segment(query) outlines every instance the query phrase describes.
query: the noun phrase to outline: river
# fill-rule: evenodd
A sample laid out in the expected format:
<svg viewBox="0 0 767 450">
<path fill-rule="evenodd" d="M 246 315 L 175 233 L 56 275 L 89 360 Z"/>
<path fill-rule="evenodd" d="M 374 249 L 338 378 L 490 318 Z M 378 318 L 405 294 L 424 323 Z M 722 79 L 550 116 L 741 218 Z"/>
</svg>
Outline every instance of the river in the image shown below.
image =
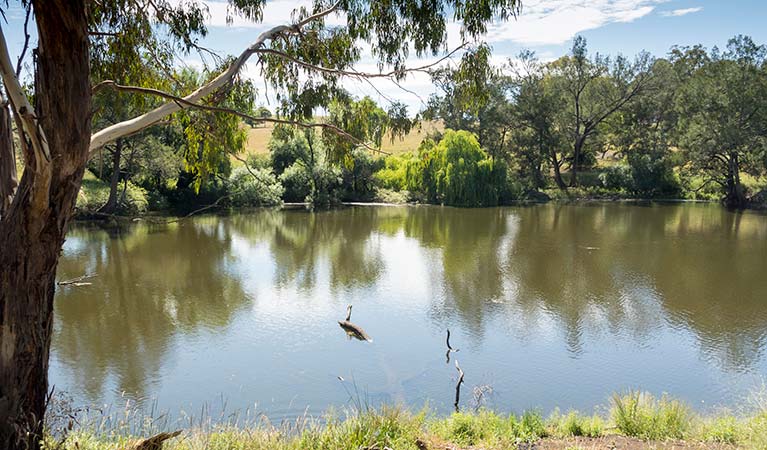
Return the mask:
<svg viewBox="0 0 767 450">
<path fill-rule="evenodd" d="M 199 411 L 201 407 L 256 411 L 278 420 L 356 404 L 399 403 L 419 408 L 426 404 L 440 412 L 452 411 L 458 359 L 465 375 L 460 407 L 469 409 L 479 404 L 501 411 L 576 409 L 588 412 L 607 403 L 611 394 L 635 388 L 678 396 L 700 411 L 722 406 L 737 407 L 767 376 L 767 215 L 729 212 L 716 205 L 598 203 L 476 209 L 437 207 L 356 207 L 320 212 L 266 210 L 223 216 L 204 216 L 169 224 L 141 222 L 116 230 L 78 224 L 69 232 L 57 274 L 60 281 L 93 272 L 92 285 L 58 287 L 49 382 L 80 405 L 150 405 L 156 411 Z M 352 321 L 365 329 L 374 342 L 350 341 L 338 325 L 353 304 Z M 445 330 L 449 329 L 454 352 L 446 362 Z"/>
</svg>

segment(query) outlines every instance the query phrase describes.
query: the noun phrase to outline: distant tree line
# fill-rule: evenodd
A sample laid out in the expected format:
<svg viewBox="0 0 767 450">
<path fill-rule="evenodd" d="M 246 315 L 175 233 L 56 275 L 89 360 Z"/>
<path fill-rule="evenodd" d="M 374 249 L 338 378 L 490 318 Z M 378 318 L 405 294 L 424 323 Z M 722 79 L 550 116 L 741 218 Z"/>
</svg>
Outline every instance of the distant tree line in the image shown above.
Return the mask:
<svg viewBox="0 0 767 450">
<path fill-rule="evenodd" d="M 585 185 L 632 197 L 720 196 L 727 206 L 746 207 L 767 170 L 767 68 L 765 47 L 744 36 L 737 36 L 729 41 L 725 49 L 706 49 L 701 46 L 673 47 L 666 58 L 656 58 L 644 52 L 631 59 L 588 54 L 585 38 L 577 37 L 569 54 L 550 62 L 540 62 L 532 52 L 523 52 L 503 66 L 491 68 L 480 86 L 462 79 L 456 69 L 445 68 L 433 73 L 433 79 L 440 92 L 430 99 L 426 117 L 443 120 L 447 128 L 472 131 L 477 137 L 480 145 L 499 164 L 505 164 L 526 188 L 539 190 L 554 184 L 562 193 Z M 744 181 L 744 176 L 750 178 L 752 193 Z"/>
<path fill-rule="evenodd" d="M 767 166 L 767 50 L 746 36 L 732 38 L 725 48 L 673 47 L 666 58 L 655 58 L 644 52 L 632 59 L 589 54 L 585 39 L 577 36 L 569 53 L 551 62 L 542 62 L 527 50 L 498 68 L 489 64 L 490 50 L 481 46 L 455 68 L 443 68 L 430 72 L 438 93 L 432 96 L 419 119 L 442 121 L 446 130 L 425 135 L 420 146 L 398 155 L 376 153 L 385 139 L 396 139 L 414 130 L 418 122 L 408 119 L 406 107 L 396 104 L 386 112 L 370 98 L 343 97 L 332 101 L 323 120 L 350 133 L 348 137 L 289 125 L 275 125 L 267 154 L 241 157 L 248 123 L 225 113 L 188 112 L 175 116 L 169 126 L 154 127 L 106 146 L 90 163 L 90 170 L 110 186 L 109 195 L 86 207 L 102 211 L 157 209 L 189 210 L 225 198 L 221 205 L 240 206 L 274 205 L 283 202 L 308 202 L 316 206 L 329 206 L 344 201 L 413 201 L 461 206 L 488 206 L 553 197 L 716 199 L 735 209 L 764 203 Z M 146 107 L 146 98 L 117 91 L 100 97 L 100 121 L 116 121 Z M 274 117 L 269 109 L 252 105 L 253 86 L 242 81 L 228 99 L 233 108 L 251 111 L 254 118 Z M 196 85 L 205 76 L 186 69 L 177 78 L 182 85 Z"/>
</svg>

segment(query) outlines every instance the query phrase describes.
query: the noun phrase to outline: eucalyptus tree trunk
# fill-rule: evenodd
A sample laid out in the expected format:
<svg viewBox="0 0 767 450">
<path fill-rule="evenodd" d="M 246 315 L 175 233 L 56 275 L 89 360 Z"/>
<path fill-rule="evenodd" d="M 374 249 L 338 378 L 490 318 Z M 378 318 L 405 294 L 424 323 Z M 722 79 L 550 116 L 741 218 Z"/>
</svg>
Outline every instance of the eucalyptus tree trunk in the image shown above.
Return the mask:
<svg viewBox="0 0 767 450">
<path fill-rule="evenodd" d="M 558 187 L 562 191 L 567 191 L 567 186 L 562 178 L 560 166 L 561 164 L 557 156 L 556 149 L 552 147 L 550 151 L 550 155 L 552 164 L 554 171 L 554 179 Z"/>
<path fill-rule="evenodd" d="M 10 110 L 8 104 L 3 104 L 0 108 L 0 219 L 9 208 L 18 183 L 17 177 L 15 153 L 13 144 L 11 120 Z"/>
<path fill-rule="evenodd" d="M 56 268 L 66 229 L 70 220 L 80 186 L 88 153 L 91 133 L 91 88 L 89 84 L 89 60 L 86 10 L 84 2 L 61 0 L 34 0 L 33 6 L 38 27 L 39 46 L 37 56 L 35 111 L 50 151 L 50 161 L 41 162 L 46 174 L 34 170 L 36 161 L 28 161 L 11 208 L 0 222 L 0 341 L 0 448 L 9 450 L 38 449 L 42 435 L 48 385 L 47 373 L 52 326 Z"/>
<path fill-rule="evenodd" d="M 583 147 L 585 140 L 585 134 L 577 138 L 574 145 L 573 159 L 571 169 L 570 187 L 578 187 L 578 179 L 577 177 L 581 162 L 582 156 Z"/>
<path fill-rule="evenodd" d="M 99 210 L 99 212 L 109 214 L 113 213 L 116 211 L 118 203 L 118 192 L 120 175 L 120 171 L 122 148 L 122 139 L 117 139 L 115 143 L 112 158 L 112 172 L 110 180 L 110 188 L 108 200 Z"/>
<path fill-rule="evenodd" d="M 724 199 L 725 206 L 729 208 L 742 209 L 748 207 L 748 200 L 745 194 L 745 190 L 741 182 L 739 163 L 739 158 L 737 152 L 731 152 L 728 156 L 728 171 L 726 181 L 726 195 Z"/>
</svg>

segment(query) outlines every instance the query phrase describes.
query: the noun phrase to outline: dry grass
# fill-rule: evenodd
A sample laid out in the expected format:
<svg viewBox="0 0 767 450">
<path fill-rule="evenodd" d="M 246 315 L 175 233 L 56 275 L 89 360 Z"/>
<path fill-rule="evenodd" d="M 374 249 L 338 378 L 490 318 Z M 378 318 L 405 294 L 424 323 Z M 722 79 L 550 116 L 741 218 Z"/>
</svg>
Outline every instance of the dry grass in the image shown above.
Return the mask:
<svg viewBox="0 0 767 450">
<path fill-rule="evenodd" d="M 385 138 L 382 144 L 382 150 L 386 152 L 396 154 L 417 149 L 424 137 L 430 133 L 444 131 L 444 126 L 441 121 L 424 121 L 419 124 L 408 134 L 402 139 L 396 138 L 392 141 L 389 137 Z M 246 154 L 263 154 L 268 152 L 268 144 L 271 138 L 273 128 L 273 124 L 264 124 L 254 128 L 248 128 L 248 139 L 246 145 Z"/>
</svg>

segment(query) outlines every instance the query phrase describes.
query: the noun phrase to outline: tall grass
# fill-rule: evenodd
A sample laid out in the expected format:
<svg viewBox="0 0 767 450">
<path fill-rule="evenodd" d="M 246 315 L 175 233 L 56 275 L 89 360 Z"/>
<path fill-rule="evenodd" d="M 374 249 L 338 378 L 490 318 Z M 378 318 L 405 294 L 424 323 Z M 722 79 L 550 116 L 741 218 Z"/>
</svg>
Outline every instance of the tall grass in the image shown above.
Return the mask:
<svg viewBox="0 0 767 450">
<path fill-rule="evenodd" d="M 611 416 L 618 430 L 629 436 L 652 440 L 665 439 L 684 439 L 691 427 L 691 409 L 680 401 L 667 398 L 665 395 L 659 399 L 654 398 L 651 394 L 634 391 L 623 395 L 615 394 L 612 399 Z"/>
<path fill-rule="evenodd" d="M 586 415 L 573 411 L 561 415 L 557 410 L 546 420 L 540 413 L 533 411 L 518 415 L 506 415 L 483 409 L 473 413 L 460 412 L 445 416 L 437 416 L 426 408 L 419 412 L 410 412 L 406 408 L 393 406 L 371 407 L 358 396 L 352 399 L 350 410 L 331 411 L 319 418 L 304 415 L 295 420 L 274 425 L 262 415 L 246 411 L 242 414 L 225 413 L 225 404 L 215 416 L 205 406 L 196 416 L 186 415 L 179 421 L 170 421 L 166 414 L 151 414 L 150 418 L 140 416 L 134 408 L 101 411 L 101 418 L 95 413 L 68 432 L 63 441 L 54 420 L 48 422 L 49 435 L 44 446 L 47 450 L 115 450 L 129 447 L 140 436 L 149 436 L 160 431 L 181 428 L 185 430 L 181 436 L 167 442 L 164 448 L 171 450 L 318 450 L 399 449 L 412 450 L 426 448 L 470 448 L 499 449 L 520 448 L 546 438 L 595 438 L 611 434 L 620 434 L 648 441 L 683 440 L 704 446 L 712 443 L 758 450 L 767 450 L 767 388 L 751 396 L 752 400 L 739 416 L 725 411 L 709 417 L 697 415 L 684 403 L 664 396 L 657 398 L 647 393 L 633 392 L 612 396 L 608 415 Z"/>
</svg>

